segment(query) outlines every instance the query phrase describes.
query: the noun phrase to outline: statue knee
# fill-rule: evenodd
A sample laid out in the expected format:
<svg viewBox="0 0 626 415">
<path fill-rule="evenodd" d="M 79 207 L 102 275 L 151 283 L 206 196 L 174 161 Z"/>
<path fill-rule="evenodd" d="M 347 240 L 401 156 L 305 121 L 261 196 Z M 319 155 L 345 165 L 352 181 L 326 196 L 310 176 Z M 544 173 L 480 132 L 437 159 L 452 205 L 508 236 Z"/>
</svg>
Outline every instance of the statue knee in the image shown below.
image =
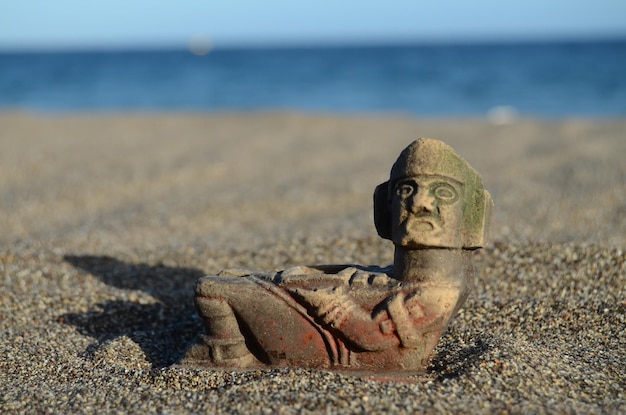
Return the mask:
<svg viewBox="0 0 626 415">
<path fill-rule="evenodd" d="M 241 300 L 241 295 L 247 291 L 258 289 L 257 285 L 244 278 L 222 277 L 203 277 L 197 282 L 195 290 L 195 303 L 199 314 L 205 322 L 207 334 L 216 338 L 242 338 L 242 336 L 234 309 Z"/>
<path fill-rule="evenodd" d="M 239 278 L 211 276 L 206 276 L 199 279 L 195 287 L 195 292 L 196 298 L 224 299 L 228 301 L 237 297 L 243 290 L 250 289 L 250 286 L 255 286 L 257 285 L 243 277 Z"/>
</svg>

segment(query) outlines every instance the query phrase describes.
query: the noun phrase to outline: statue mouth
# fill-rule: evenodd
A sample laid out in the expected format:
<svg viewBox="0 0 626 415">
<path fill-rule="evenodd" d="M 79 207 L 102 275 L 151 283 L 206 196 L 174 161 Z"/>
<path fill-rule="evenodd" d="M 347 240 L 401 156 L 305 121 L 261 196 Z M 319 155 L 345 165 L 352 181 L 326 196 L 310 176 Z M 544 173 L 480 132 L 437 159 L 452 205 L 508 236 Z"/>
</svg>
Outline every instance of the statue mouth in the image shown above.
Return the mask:
<svg viewBox="0 0 626 415">
<path fill-rule="evenodd" d="M 410 219 L 407 224 L 409 229 L 413 231 L 420 232 L 431 232 L 440 229 L 439 221 L 432 217 L 425 218 L 424 217 L 420 218 L 416 218 Z"/>
<path fill-rule="evenodd" d="M 435 229 L 435 225 L 431 221 L 419 220 L 411 224 L 411 228 L 417 231 L 431 231 Z"/>
</svg>

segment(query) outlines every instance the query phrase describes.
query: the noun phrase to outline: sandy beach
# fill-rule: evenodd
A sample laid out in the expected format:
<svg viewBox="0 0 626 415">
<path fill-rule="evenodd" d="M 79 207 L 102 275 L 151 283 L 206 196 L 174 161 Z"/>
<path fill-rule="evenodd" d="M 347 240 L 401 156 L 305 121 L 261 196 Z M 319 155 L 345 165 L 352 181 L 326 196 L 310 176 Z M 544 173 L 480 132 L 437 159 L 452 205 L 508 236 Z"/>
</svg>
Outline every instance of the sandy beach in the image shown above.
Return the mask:
<svg viewBox="0 0 626 415">
<path fill-rule="evenodd" d="M 281 113 L 47 114 L 0 112 L 0 413 L 622 413 L 626 412 L 626 119 L 517 120 L 501 126 L 477 119 L 415 118 L 399 115 L 345 115 Z M 448 143 L 480 173 L 495 203 L 489 246 L 476 253 L 477 277 L 473 293 L 436 348 L 427 371 L 408 382 L 378 382 L 335 372 L 286 369 L 233 372 L 192 369 L 173 365 L 202 326 L 193 306 L 193 283 L 200 276 L 231 267 L 270 270 L 305 264 L 344 263 L 389 265 L 393 256 L 393 244 L 378 238 L 373 224 L 372 191 L 384 180 L 400 151 L 417 137 L 435 137 Z"/>
</svg>

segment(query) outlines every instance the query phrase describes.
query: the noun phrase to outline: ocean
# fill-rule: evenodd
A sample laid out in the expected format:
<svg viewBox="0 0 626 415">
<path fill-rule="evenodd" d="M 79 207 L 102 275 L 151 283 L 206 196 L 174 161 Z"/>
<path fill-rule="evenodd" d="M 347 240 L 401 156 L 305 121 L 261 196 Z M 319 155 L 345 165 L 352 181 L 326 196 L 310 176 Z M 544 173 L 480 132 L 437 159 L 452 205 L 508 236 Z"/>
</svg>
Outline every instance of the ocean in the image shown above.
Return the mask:
<svg viewBox="0 0 626 415">
<path fill-rule="evenodd" d="M 223 111 L 290 110 L 350 113 L 392 112 L 423 116 L 481 116 L 495 112 L 538 117 L 622 117 L 626 115 L 626 40 L 610 41 L 533 43 L 400 45 L 377 46 L 225 49 L 216 49 L 200 57 L 186 50 L 17 53 L 0 53 L 0 110 L 71 111 L 178 111 L 195 110 Z"/>
</svg>

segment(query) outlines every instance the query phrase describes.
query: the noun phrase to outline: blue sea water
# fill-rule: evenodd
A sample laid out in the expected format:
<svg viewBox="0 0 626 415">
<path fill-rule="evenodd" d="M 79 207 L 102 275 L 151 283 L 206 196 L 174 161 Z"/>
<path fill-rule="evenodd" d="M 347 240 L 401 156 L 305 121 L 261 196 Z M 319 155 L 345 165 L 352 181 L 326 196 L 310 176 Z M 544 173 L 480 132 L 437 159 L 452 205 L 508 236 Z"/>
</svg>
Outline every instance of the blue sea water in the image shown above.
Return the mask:
<svg viewBox="0 0 626 415">
<path fill-rule="evenodd" d="M 164 51 L 0 53 L 0 110 L 19 109 L 52 111 L 135 110 L 306 110 L 329 112 L 398 112 L 431 116 L 481 116 L 494 107 L 507 106 L 523 115 L 546 117 L 577 116 L 621 117 L 626 115 L 626 39 L 617 41 L 442 45 L 392 45 L 386 46 L 218 49 L 199 57 L 187 51 Z"/>
</svg>

